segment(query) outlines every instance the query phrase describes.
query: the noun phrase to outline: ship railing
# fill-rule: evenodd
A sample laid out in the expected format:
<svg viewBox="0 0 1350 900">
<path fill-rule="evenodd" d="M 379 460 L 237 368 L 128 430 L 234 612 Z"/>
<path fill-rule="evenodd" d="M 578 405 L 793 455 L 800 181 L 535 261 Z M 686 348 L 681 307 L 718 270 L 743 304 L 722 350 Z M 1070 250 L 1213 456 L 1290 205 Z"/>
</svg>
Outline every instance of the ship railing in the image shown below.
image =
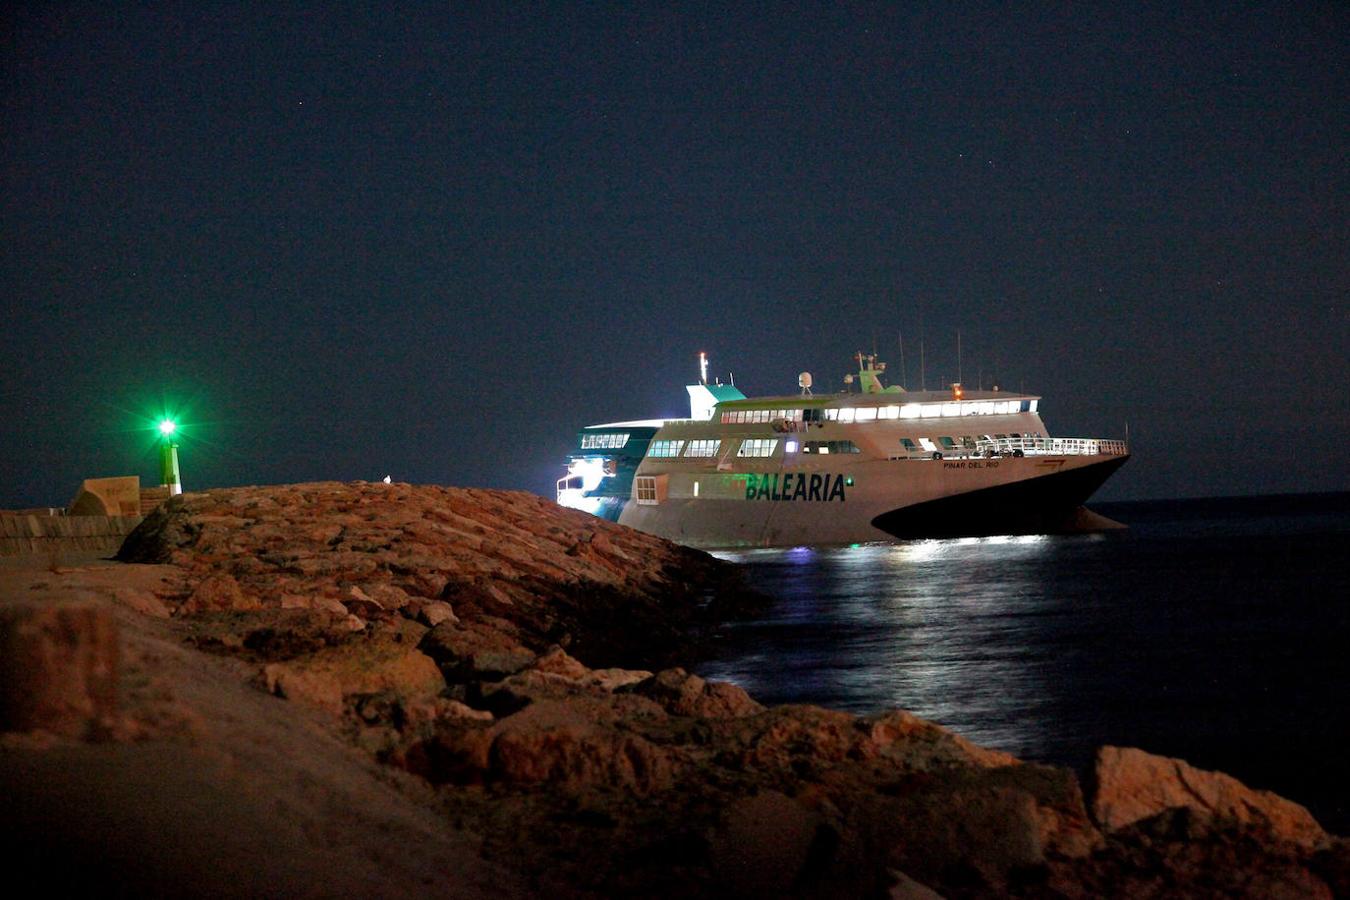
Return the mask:
<svg viewBox="0 0 1350 900">
<path fill-rule="evenodd" d="M 974 446 L 966 445 L 936 448 L 932 450 L 916 450 L 888 456 L 889 460 L 955 460 L 997 457 L 1103 455 L 1112 456 L 1129 455 L 1128 444 L 1121 440 L 1082 438 L 1003 438 L 999 439 L 981 439 L 974 442 Z"/>
<path fill-rule="evenodd" d="M 1001 438 L 976 440 L 975 452 L 987 456 L 990 452 L 1001 455 L 1029 455 L 1102 455 L 1119 456 L 1128 454 L 1128 444 L 1122 440 L 1087 438 L 1055 438 L 1024 437 L 1020 438 Z"/>
</svg>

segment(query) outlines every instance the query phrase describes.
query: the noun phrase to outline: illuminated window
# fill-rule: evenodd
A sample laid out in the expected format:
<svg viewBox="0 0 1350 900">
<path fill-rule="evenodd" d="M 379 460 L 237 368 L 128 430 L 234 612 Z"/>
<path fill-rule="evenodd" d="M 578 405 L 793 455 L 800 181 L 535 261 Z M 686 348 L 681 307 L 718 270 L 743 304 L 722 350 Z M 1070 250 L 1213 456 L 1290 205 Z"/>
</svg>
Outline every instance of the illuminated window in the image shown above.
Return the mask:
<svg viewBox="0 0 1350 900">
<path fill-rule="evenodd" d="M 860 422 L 877 420 L 877 409 L 874 407 L 865 407 L 856 409 L 856 421 Z"/>
<path fill-rule="evenodd" d="M 773 455 L 778 443 L 778 439 L 746 439 L 737 451 L 737 457 L 769 457 Z"/>
<path fill-rule="evenodd" d="M 831 408 L 824 410 L 824 416 L 827 421 L 838 421 L 840 410 Z"/>
<path fill-rule="evenodd" d="M 618 449 L 625 446 L 630 437 L 629 433 L 601 433 L 597 434 L 583 434 L 581 440 L 581 449 Z"/>
<path fill-rule="evenodd" d="M 922 418 L 938 417 L 942 415 L 942 404 L 922 404 L 920 407 Z"/>
<path fill-rule="evenodd" d="M 955 449 L 956 444 L 952 437 L 948 436 L 941 436 L 939 439 L 944 449 Z"/>
<path fill-rule="evenodd" d="M 890 419 L 896 419 L 900 417 L 900 407 L 897 405 L 890 405 L 883 408 L 879 411 L 879 418 Z"/>
<path fill-rule="evenodd" d="M 900 443 L 906 452 L 917 452 L 919 449 L 913 440 L 909 438 L 901 438 Z"/>
<path fill-rule="evenodd" d="M 861 449 L 852 441 L 844 440 L 837 441 L 806 441 L 802 447 L 802 452 L 810 454 L 819 454 L 823 455 L 845 453 L 860 453 Z"/>
<path fill-rule="evenodd" d="M 910 419 L 911 418 L 919 418 L 923 409 L 920 404 L 904 404 L 900 409 L 900 418 Z"/>
<path fill-rule="evenodd" d="M 684 443 L 684 440 L 657 440 L 651 442 L 648 453 L 648 457 L 675 457 L 679 455 Z"/>
<path fill-rule="evenodd" d="M 961 416 L 962 408 L 962 404 L 957 402 L 950 402 L 941 404 L 941 415 L 945 417 Z"/>
<path fill-rule="evenodd" d="M 685 457 L 690 458 L 706 458 L 715 456 L 720 443 L 718 439 L 696 439 L 688 442 L 684 452 Z"/>
<path fill-rule="evenodd" d="M 785 453 L 796 453 L 798 450 L 798 443 L 794 440 L 788 440 L 785 444 Z"/>
<path fill-rule="evenodd" d="M 851 408 L 843 408 L 838 411 L 839 415 L 838 420 L 841 423 L 853 423 L 855 416 L 855 409 Z"/>
</svg>

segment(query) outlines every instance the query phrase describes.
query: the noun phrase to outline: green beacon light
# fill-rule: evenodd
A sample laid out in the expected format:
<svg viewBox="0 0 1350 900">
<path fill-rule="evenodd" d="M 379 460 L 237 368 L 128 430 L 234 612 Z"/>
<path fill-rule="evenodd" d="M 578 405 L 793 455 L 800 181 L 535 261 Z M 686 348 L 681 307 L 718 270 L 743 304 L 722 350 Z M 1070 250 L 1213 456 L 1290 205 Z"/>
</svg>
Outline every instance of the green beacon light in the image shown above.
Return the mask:
<svg viewBox="0 0 1350 900">
<path fill-rule="evenodd" d="M 171 419 L 164 419 L 159 422 L 158 428 L 162 436 L 161 449 L 161 485 L 167 488 L 170 496 L 178 495 L 182 493 L 181 477 L 177 454 L 178 445 L 171 439 L 176 431 L 176 423 Z"/>
</svg>

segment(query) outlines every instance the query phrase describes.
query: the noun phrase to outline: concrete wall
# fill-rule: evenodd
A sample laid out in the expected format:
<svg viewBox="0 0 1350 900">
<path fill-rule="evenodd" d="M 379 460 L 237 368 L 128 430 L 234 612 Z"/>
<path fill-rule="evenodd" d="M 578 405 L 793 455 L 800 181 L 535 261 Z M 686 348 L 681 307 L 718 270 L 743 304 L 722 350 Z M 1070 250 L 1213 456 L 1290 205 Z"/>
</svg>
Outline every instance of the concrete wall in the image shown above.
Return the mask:
<svg viewBox="0 0 1350 900">
<path fill-rule="evenodd" d="M 124 539 L 142 520 L 142 516 L 99 516 L 95 515 L 71 516 L 0 515 L 0 556 L 44 555 L 69 553 L 113 555 L 120 547 Z"/>
<path fill-rule="evenodd" d="M 140 480 L 138 476 L 119 476 L 84 480 L 69 508 L 69 515 L 130 516 L 142 515 Z"/>
</svg>

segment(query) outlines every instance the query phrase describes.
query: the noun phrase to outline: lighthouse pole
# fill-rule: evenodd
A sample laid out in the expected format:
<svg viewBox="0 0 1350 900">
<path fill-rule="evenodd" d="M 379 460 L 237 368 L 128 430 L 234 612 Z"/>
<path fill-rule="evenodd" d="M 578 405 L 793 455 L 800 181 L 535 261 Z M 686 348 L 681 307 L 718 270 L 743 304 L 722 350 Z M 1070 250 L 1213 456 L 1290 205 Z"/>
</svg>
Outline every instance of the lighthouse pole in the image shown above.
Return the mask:
<svg viewBox="0 0 1350 900">
<path fill-rule="evenodd" d="M 182 490 L 181 478 L 177 453 L 178 445 L 171 439 L 176 429 L 176 423 L 168 419 L 160 421 L 159 428 L 161 435 L 161 486 L 167 487 L 170 496 L 181 494 Z"/>
</svg>

